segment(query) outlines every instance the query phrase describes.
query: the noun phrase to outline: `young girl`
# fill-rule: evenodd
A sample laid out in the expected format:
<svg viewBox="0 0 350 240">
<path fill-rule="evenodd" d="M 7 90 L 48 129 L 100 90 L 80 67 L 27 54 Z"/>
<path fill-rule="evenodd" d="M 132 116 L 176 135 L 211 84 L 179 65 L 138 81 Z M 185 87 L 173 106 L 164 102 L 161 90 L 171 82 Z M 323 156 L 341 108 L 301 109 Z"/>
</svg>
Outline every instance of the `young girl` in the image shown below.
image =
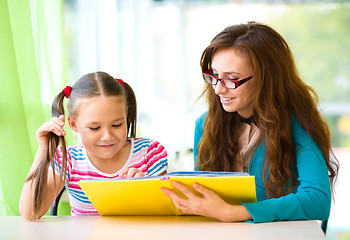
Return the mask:
<svg viewBox="0 0 350 240">
<path fill-rule="evenodd" d="M 338 172 L 338 162 L 332 154 L 330 132 L 317 107 L 317 97 L 314 91 L 302 81 L 297 71 L 290 48 L 281 35 L 267 25 L 251 22 L 247 24 L 234 25 L 226 28 L 216 36 L 202 54 L 201 65 L 205 86 L 203 94 L 206 98 L 209 106 L 208 112 L 203 114 L 196 122 L 194 145 L 194 156 L 197 169 L 217 171 L 246 171 L 255 176 L 257 202 L 238 205 L 231 205 L 223 201 L 216 193 L 197 184 L 193 186 L 202 196 L 194 195 L 190 190 L 180 183 L 173 182 L 188 198 L 184 199 L 166 187 L 162 189 L 174 202 L 178 208 L 185 212 L 216 218 L 223 221 L 239 221 L 252 220 L 256 222 L 266 222 L 288 220 L 310 219 L 327 220 L 330 212 L 331 198 L 331 190 Z"/>
<path fill-rule="evenodd" d="M 35 159 L 24 184 L 20 200 L 20 213 L 25 219 L 32 220 L 38 219 L 47 212 L 60 190 L 65 186 L 69 195 L 72 215 L 98 215 L 98 213 L 76 182 L 83 180 L 113 179 L 123 177 L 140 177 L 148 175 L 160 175 L 166 173 L 167 167 L 167 153 L 164 147 L 156 141 L 144 138 L 135 138 L 136 128 L 136 99 L 132 88 L 126 83 L 119 79 L 115 79 L 106 73 L 101 72 L 84 75 L 71 87 L 67 86 L 64 90 L 57 95 L 52 105 L 52 119 L 41 126 L 37 131 L 36 135 L 39 145 Z M 68 98 L 68 115 L 67 120 L 70 128 L 80 136 L 82 145 L 66 147 L 64 135 L 65 115 L 63 104 L 64 98 Z"/>
</svg>

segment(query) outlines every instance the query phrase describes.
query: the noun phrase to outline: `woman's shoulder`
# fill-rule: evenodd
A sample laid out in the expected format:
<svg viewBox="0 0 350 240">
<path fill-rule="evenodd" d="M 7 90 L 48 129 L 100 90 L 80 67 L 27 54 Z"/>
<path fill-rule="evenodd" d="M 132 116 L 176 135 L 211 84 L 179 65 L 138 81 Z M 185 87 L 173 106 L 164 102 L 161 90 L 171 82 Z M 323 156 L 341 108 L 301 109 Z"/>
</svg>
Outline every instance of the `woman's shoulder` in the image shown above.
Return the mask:
<svg viewBox="0 0 350 240">
<path fill-rule="evenodd" d="M 207 111 L 203 113 L 196 119 L 196 126 L 203 126 L 204 120 L 208 113 L 208 111 Z"/>
<path fill-rule="evenodd" d="M 292 126 L 292 136 L 295 142 L 299 143 L 303 143 L 305 141 L 309 142 L 311 137 L 304 129 L 301 124 L 297 117 L 295 116 L 293 116 L 292 123 L 291 128 Z"/>
</svg>

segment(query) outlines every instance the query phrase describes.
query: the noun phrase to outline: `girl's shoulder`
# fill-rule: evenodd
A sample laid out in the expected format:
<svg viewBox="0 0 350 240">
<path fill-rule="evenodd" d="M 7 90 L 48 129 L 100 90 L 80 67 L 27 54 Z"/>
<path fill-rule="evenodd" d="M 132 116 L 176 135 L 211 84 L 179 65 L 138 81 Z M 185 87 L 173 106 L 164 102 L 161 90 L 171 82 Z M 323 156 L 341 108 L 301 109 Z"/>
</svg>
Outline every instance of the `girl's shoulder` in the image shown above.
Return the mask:
<svg viewBox="0 0 350 240">
<path fill-rule="evenodd" d="M 166 150 L 164 146 L 162 144 L 155 140 L 148 138 L 131 138 L 132 148 L 132 152 L 135 153 L 143 151 L 141 152 L 154 152 L 152 151 L 161 152 L 166 152 Z"/>
<path fill-rule="evenodd" d="M 151 139 L 147 138 L 143 138 L 139 137 L 140 138 L 131 138 L 129 139 L 131 142 L 134 148 L 137 147 L 143 146 L 144 147 L 149 146 L 150 144 Z"/>
<path fill-rule="evenodd" d="M 140 138 L 132 138 L 130 139 L 133 144 L 134 147 L 138 147 L 140 146 L 145 147 L 149 147 L 153 145 L 161 145 L 158 141 L 148 138 L 138 137 Z"/>
<path fill-rule="evenodd" d="M 67 146 L 66 149 L 67 153 L 69 156 L 69 158 L 80 158 L 85 156 L 85 149 L 83 145 L 75 145 L 71 146 Z M 62 153 L 62 146 L 59 146 L 57 149 L 58 154 L 61 155 Z"/>
</svg>

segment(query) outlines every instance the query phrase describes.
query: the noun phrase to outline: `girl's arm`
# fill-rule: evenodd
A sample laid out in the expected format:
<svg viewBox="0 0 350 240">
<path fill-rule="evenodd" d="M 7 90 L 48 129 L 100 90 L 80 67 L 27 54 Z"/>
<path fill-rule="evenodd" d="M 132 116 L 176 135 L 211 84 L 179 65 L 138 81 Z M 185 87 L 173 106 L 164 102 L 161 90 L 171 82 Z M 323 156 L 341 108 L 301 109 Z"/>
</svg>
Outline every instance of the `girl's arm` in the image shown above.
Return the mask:
<svg viewBox="0 0 350 240">
<path fill-rule="evenodd" d="M 64 181 L 61 180 L 59 176 L 55 175 L 55 180 L 51 171 L 49 171 L 49 164 L 47 164 L 48 174 L 47 186 L 46 187 L 47 191 L 43 193 L 40 193 L 44 199 L 44 203 L 42 208 L 39 214 L 39 218 L 45 214 L 49 209 L 54 200 L 64 185 Z M 19 208 L 20 213 L 25 219 L 30 220 L 36 220 L 33 215 L 34 201 L 34 184 L 32 184 L 33 180 L 29 180 L 24 183 L 20 199 Z M 40 163 L 40 155 L 45 154 L 47 150 L 39 148 L 31 168 L 29 172 L 28 176 L 37 168 Z"/>
<path fill-rule="evenodd" d="M 56 175 L 54 179 L 52 171 L 49 171 L 49 163 L 43 163 L 49 147 L 48 140 L 48 134 L 52 132 L 59 136 L 66 135 L 63 129 L 64 123 L 64 116 L 60 116 L 59 118 L 55 117 L 50 120 L 51 121 L 45 123 L 37 130 L 36 135 L 39 145 L 36 155 L 31 168 L 28 174 L 29 177 L 37 168 L 40 164 L 45 164 L 48 172 L 48 177 L 46 189 L 46 192 L 39 193 L 42 197 L 44 199 L 42 208 L 39 212 L 39 218 L 47 212 L 55 198 L 63 187 L 64 183 L 60 177 Z M 20 199 L 19 209 L 21 214 L 25 219 L 30 220 L 36 220 L 33 214 L 34 204 L 34 200 L 35 192 L 34 187 L 33 180 L 29 180 L 24 183 Z"/>
</svg>

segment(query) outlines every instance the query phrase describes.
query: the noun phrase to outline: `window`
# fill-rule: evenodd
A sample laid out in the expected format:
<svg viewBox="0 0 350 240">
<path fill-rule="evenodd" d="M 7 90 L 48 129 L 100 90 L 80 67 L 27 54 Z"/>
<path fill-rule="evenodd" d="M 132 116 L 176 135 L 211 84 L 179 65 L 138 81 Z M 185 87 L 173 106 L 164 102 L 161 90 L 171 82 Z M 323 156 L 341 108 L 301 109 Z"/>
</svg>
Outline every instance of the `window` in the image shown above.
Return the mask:
<svg viewBox="0 0 350 240">
<path fill-rule="evenodd" d="M 66 20 L 65 24 L 70 60 L 70 75 L 73 82 L 82 74 L 99 70 L 105 71 L 128 82 L 134 88 L 138 102 L 138 135 L 153 138 L 165 145 L 169 153 L 171 170 L 191 170 L 193 166 L 192 156 L 187 151 L 192 148 L 194 124 L 195 120 L 206 108 L 202 100 L 196 101 L 200 94 L 203 86 L 199 61 L 202 52 L 214 36 L 226 26 L 251 20 L 264 22 L 272 26 L 285 37 L 293 51 L 299 70 L 305 81 L 315 89 L 320 98 L 320 107 L 329 122 L 334 138 L 333 146 L 341 164 L 341 173 L 339 179 L 338 194 L 344 194 L 345 190 L 344 182 L 350 181 L 344 172 L 350 170 L 345 160 L 349 158 L 350 152 L 350 74 L 348 70 L 350 61 L 350 27 L 350 5 L 341 1 L 337 2 L 297 1 L 268 1 L 264 2 L 236 1 L 175 0 L 171 1 L 133 0 L 65 0 Z M 348 206 L 339 199 L 339 209 Z M 337 206 L 332 209 L 332 214 L 338 214 Z M 350 200 L 348 194 L 340 198 Z M 345 223 L 345 217 L 340 217 L 336 217 Z"/>
</svg>

